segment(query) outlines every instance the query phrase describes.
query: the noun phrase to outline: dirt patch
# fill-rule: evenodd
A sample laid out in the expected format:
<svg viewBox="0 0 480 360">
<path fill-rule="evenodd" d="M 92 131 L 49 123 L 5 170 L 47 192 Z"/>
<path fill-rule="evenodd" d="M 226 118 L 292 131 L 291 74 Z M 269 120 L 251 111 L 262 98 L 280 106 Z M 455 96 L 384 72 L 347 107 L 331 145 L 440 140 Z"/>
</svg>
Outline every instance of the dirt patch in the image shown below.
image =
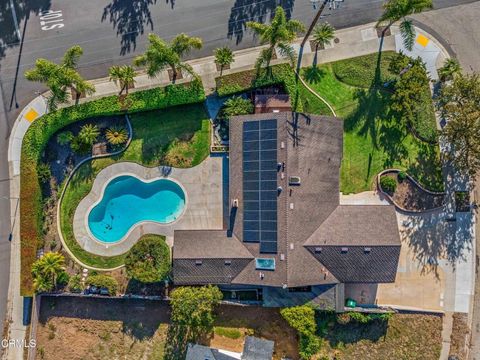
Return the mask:
<svg viewBox="0 0 480 360">
<path fill-rule="evenodd" d="M 453 324 L 452 329 L 450 351 L 449 355 L 452 359 L 463 360 L 467 359 L 468 342 L 470 331 L 467 322 L 468 318 L 468 314 L 462 313 L 454 313 L 453 316 Z"/>
<path fill-rule="evenodd" d="M 396 314 L 387 322 L 375 321 L 368 324 L 360 324 L 353 322 L 346 325 L 335 323 L 326 331 L 326 335 L 322 337 L 322 349 L 319 354 L 319 359 L 333 359 L 337 360 L 356 359 L 368 360 L 389 359 L 430 360 L 436 360 L 440 357 L 441 343 L 442 317 L 433 315 L 413 314 Z"/>
<path fill-rule="evenodd" d="M 170 316 L 170 308 L 166 302 L 128 299 L 113 299 L 82 297 L 43 297 L 41 307 L 37 338 L 39 359 L 42 352 L 44 359 L 58 359 L 58 353 L 65 354 L 61 358 L 67 360 L 74 359 L 161 359 L 166 341 L 168 335 Z M 275 341 L 274 359 L 280 359 L 284 356 L 293 359 L 298 359 L 296 332 L 290 327 L 281 316 L 278 309 L 222 305 L 217 310 L 218 316 L 214 326 L 239 329 L 240 337 L 234 339 L 214 333 L 202 343 L 209 346 L 241 352 L 246 334 Z M 126 352 L 130 346 L 134 350 L 130 353 Z M 162 354 L 156 357 L 151 354 Z"/>
<path fill-rule="evenodd" d="M 238 349 L 238 345 L 241 341 L 242 346 L 246 334 L 248 334 L 275 341 L 274 354 L 274 359 L 280 359 L 283 357 L 294 359 L 298 359 L 298 344 L 296 331 L 289 326 L 280 314 L 279 309 L 258 307 L 256 306 L 243 306 L 223 305 L 218 310 L 218 317 L 215 323 L 216 326 L 237 328 L 243 331 L 243 336 L 234 342 L 230 339 L 222 339 L 219 337 L 214 337 L 209 344 L 223 344 L 228 351 L 227 345 L 233 344 L 231 350 Z"/>
<path fill-rule="evenodd" d="M 397 187 L 392 197 L 395 203 L 406 210 L 417 211 L 424 211 L 435 208 L 441 207 L 444 203 L 445 195 L 435 195 L 427 192 L 417 186 L 414 182 L 407 178 L 400 182 L 397 180 L 397 174 L 390 174 L 386 175 L 396 180 L 397 182 Z"/>
</svg>

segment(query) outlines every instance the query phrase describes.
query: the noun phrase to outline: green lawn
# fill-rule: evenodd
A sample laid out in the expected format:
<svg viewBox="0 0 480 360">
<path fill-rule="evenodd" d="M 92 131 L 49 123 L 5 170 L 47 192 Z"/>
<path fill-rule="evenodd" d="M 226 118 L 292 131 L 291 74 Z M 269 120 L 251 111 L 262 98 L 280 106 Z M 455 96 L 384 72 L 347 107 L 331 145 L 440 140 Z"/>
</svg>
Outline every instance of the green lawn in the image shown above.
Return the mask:
<svg viewBox="0 0 480 360">
<path fill-rule="evenodd" d="M 382 75 L 391 59 L 391 55 L 387 53 L 380 61 L 380 74 L 375 71 L 376 66 L 377 54 L 348 60 L 352 63 L 346 66 L 346 60 L 342 61 L 340 66 L 336 63 L 322 65 L 315 69 L 310 67 L 303 69 L 302 76 L 308 82 L 309 86 L 328 101 L 334 108 L 338 116 L 344 119 L 344 146 L 340 188 L 343 193 L 356 193 L 371 189 L 376 175 L 385 168 L 394 167 L 406 170 L 427 187 L 433 190 L 441 190 L 443 186 L 439 161 L 439 147 L 417 140 L 399 120 L 389 107 L 391 93 L 377 88 L 377 86 L 368 89 L 369 84 L 375 83 L 375 77 L 390 77 L 392 74 Z M 308 106 L 308 110 L 313 113 L 329 115 L 329 111 L 325 111 L 322 107 Z M 342 71 L 342 79 L 362 87 L 352 86 L 341 81 L 335 72 L 339 67 Z M 353 76 L 355 67 L 358 67 L 358 79 Z M 432 106 L 429 97 L 426 102 L 425 106 Z M 370 64 L 370 70 L 366 70 L 366 64 Z"/>
<path fill-rule="evenodd" d="M 81 200 L 87 195 L 91 188 L 96 175 L 107 166 L 120 161 L 130 161 L 139 163 L 146 166 L 166 165 L 183 168 L 192 167 L 202 162 L 209 154 L 210 139 L 209 120 L 202 104 L 195 104 L 170 108 L 162 110 L 135 114 L 130 115 L 133 131 L 132 141 L 128 149 L 118 156 L 94 160 L 83 164 L 77 171 L 67 187 L 60 209 L 60 221 L 63 235 L 68 247 L 79 260 L 91 266 L 102 268 L 110 268 L 122 265 L 126 256 L 104 257 L 91 254 L 82 249 L 75 239 L 73 233 L 73 216 L 76 208 Z"/>
</svg>

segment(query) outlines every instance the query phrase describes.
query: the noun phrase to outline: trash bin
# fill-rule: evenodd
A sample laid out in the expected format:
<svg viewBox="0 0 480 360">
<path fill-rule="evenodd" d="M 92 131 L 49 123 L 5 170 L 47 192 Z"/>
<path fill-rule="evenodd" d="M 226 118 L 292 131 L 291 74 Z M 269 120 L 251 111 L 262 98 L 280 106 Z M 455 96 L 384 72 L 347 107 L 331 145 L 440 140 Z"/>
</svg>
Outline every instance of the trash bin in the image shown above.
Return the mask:
<svg viewBox="0 0 480 360">
<path fill-rule="evenodd" d="M 355 308 L 357 304 L 356 301 L 350 298 L 347 298 L 346 301 L 345 306 L 351 308 Z"/>
</svg>

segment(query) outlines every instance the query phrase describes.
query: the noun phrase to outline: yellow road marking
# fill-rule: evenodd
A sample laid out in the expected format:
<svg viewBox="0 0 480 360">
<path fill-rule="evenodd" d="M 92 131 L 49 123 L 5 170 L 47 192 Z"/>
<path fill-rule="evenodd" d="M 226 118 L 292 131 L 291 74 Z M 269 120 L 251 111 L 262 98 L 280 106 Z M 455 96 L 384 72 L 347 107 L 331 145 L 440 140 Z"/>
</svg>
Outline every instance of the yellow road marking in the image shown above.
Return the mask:
<svg viewBox="0 0 480 360">
<path fill-rule="evenodd" d="M 27 121 L 31 122 L 38 118 L 39 114 L 32 108 L 30 108 L 30 109 L 24 116 Z"/>
<path fill-rule="evenodd" d="M 417 37 L 416 42 L 420 45 L 424 47 L 426 47 L 430 40 L 428 38 L 421 34 L 420 33 Z"/>
</svg>

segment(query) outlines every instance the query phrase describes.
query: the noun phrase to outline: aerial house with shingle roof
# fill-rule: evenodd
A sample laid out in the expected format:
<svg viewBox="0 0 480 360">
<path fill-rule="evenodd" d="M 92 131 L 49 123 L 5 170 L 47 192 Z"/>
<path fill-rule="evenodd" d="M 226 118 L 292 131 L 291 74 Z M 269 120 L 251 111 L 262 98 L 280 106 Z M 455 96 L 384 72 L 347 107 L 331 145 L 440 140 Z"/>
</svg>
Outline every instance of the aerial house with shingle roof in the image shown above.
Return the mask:
<svg viewBox="0 0 480 360">
<path fill-rule="evenodd" d="M 325 308 L 344 309 L 343 285 L 350 283 L 387 283 L 395 281 L 401 245 L 394 206 L 380 205 L 340 205 L 339 179 L 343 142 L 343 123 L 339 118 L 284 112 L 241 116 L 230 119 L 229 192 L 229 212 L 227 229 L 223 230 L 175 231 L 173 253 L 173 280 L 176 285 L 216 284 L 227 289 L 261 289 L 265 306 L 283 306 L 312 301 Z"/>
</svg>

